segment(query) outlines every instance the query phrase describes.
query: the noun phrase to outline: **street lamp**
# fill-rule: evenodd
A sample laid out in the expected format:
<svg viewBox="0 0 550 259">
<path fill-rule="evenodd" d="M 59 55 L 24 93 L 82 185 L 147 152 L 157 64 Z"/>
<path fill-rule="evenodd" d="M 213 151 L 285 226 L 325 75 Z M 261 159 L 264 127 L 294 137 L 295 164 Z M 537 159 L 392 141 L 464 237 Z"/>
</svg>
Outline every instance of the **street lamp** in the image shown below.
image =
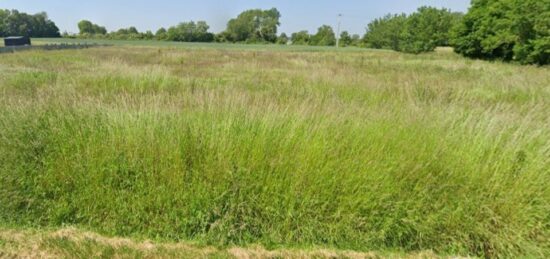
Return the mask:
<svg viewBox="0 0 550 259">
<path fill-rule="evenodd" d="M 343 16 L 342 14 L 338 14 L 338 23 L 336 39 L 336 48 L 339 48 L 340 34 L 341 21 L 341 17 Z"/>
</svg>

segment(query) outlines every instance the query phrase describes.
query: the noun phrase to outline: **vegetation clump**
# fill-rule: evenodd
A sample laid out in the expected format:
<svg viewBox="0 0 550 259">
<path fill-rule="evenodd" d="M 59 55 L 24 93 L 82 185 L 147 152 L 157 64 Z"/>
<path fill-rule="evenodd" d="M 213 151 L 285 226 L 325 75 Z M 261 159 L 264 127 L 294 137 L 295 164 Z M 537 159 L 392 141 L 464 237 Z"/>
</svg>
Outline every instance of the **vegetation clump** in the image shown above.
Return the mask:
<svg viewBox="0 0 550 259">
<path fill-rule="evenodd" d="M 267 10 L 255 9 L 244 11 L 236 18 L 232 19 L 228 22 L 226 31 L 224 33 L 228 41 L 235 42 L 262 43 L 262 42 L 275 43 L 277 39 L 277 30 L 280 23 L 279 21 L 281 16 L 280 12 L 275 8 Z"/>
<path fill-rule="evenodd" d="M 447 9 L 439 9 L 431 7 L 421 7 L 414 13 L 410 15 L 403 14 L 389 15 L 375 20 L 368 25 L 367 32 L 363 39 L 367 47 L 389 49 L 410 53 L 418 53 L 434 51 L 437 46 L 449 46 L 450 38 L 450 31 L 453 26 L 461 20 L 462 13 L 454 13 Z"/>
<path fill-rule="evenodd" d="M 14 10 L 10 10 L 0 9 L 0 37 L 16 36 L 39 37 L 60 37 L 59 29 L 54 22 L 50 20 L 45 12 L 42 12 L 32 15 Z"/>
<path fill-rule="evenodd" d="M 472 58 L 493 59 L 508 61 L 516 61 L 526 64 L 537 64 L 542 65 L 550 63 L 550 0 L 479 0 L 472 2 L 472 6 L 467 14 L 454 31 L 453 44 L 456 52 Z"/>
</svg>

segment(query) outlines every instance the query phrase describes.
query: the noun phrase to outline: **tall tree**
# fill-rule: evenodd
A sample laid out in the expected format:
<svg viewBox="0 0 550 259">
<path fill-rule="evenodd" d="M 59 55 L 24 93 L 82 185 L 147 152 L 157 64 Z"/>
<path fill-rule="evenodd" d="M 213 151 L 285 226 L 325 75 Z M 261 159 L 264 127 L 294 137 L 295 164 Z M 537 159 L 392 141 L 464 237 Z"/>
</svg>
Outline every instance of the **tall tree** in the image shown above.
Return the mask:
<svg viewBox="0 0 550 259">
<path fill-rule="evenodd" d="M 136 27 L 132 26 L 127 29 L 127 30 L 129 34 L 139 34 L 139 32 Z"/>
<path fill-rule="evenodd" d="M 352 38 L 348 31 L 343 31 L 340 35 L 340 42 L 341 46 L 346 47 L 346 46 L 350 46 L 352 43 Z"/>
<path fill-rule="evenodd" d="M 81 35 L 88 34 L 93 35 L 98 34 L 103 35 L 107 34 L 107 32 L 106 28 L 93 23 L 87 20 L 83 20 L 78 23 L 79 32 Z"/>
<path fill-rule="evenodd" d="M 167 40 L 167 30 L 165 28 L 161 28 L 157 30 L 155 34 L 155 38 L 158 40 Z"/>
<path fill-rule="evenodd" d="M 289 42 L 289 38 L 286 33 L 282 33 L 278 38 L 277 40 L 277 44 L 284 45 L 285 45 Z"/>
<path fill-rule="evenodd" d="M 83 20 L 78 23 L 79 33 L 82 34 L 94 34 L 93 26 L 92 22 L 91 22 L 87 20 Z"/>
<path fill-rule="evenodd" d="M 408 17 L 404 14 L 400 14 L 398 15 L 387 15 L 381 18 L 376 19 L 367 25 L 367 33 L 366 33 L 363 40 L 365 41 L 367 47 L 380 49 L 381 48 L 387 49 L 400 50 L 399 46 L 400 44 L 402 34 Z"/>
<path fill-rule="evenodd" d="M 191 21 L 181 23 L 176 26 L 170 27 L 166 33 L 166 39 L 171 41 L 194 42 L 210 42 L 214 40 L 214 35 L 207 30 L 209 30 L 209 26 L 206 22 L 202 21 L 196 22 Z"/>
<path fill-rule="evenodd" d="M 291 41 L 293 45 L 308 45 L 311 37 L 308 31 L 304 30 L 304 31 L 297 32 L 292 34 L 291 37 Z"/>
<path fill-rule="evenodd" d="M 6 29 L 5 21 L 6 19 L 10 14 L 9 10 L 0 9 L 0 37 L 4 37 L 8 35 L 5 35 Z"/>
<path fill-rule="evenodd" d="M 14 10 L 0 10 L 0 36 L 13 36 L 46 37 L 59 37 L 60 35 L 59 30 L 53 21 L 49 20 L 47 13 L 43 12 L 31 15 Z"/>
<path fill-rule="evenodd" d="M 439 46 L 448 46 L 450 38 L 450 29 L 458 23 L 463 15 L 459 13 L 453 13 L 449 10 L 445 9 L 439 9 L 432 7 L 420 7 L 416 12 L 408 16 L 404 14 L 396 15 L 387 15 L 381 18 L 375 20 L 369 24 L 364 39 L 367 47 L 391 49 L 411 53 L 418 53 L 432 51 Z"/>
<path fill-rule="evenodd" d="M 456 52 L 468 57 L 488 59 L 499 59 L 507 61 L 515 60 L 526 64 L 550 64 L 550 0 L 474 0 L 470 9 L 460 24 L 454 28 L 452 43 Z"/>
<path fill-rule="evenodd" d="M 279 20 L 281 16 L 280 12 L 275 8 L 267 10 L 255 9 L 244 11 L 236 18 L 229 21 L 226 29 L 227 35 L 229 40 L 235 42 L 275 42 L 277 39 L 277 31 L 280 24 Z"/>
<path fill-rule="evenodd" d="M 336 43 L 336 37 L 332 27 L 331 27 L 327 25 L 324 25 L 319 28 L 317 33 L 311 37 L 311 39 L 309 43 L 310 45 L 321 46 L 334 46 Z"/>
<path fill-rule="evenodd" d="M 144 33 L 143 34 L 142 38 L 146 40 L 150 40 L 154 39 L 155 35 L 151 32 L 153 31 L 148 30 Z"/>
<path fill-rule="evenodd" d="M 416 53 L 432 51 L 439 46 L 444 46 L 448 45 L 449 39 L 449 32 L 456 21 L 455 16 L 450 10 L 424 6 L 419 8 L 416 12 L 410 15 L 407 19 L 406 25 L 401 35 L 400 50 L 411 53 Z"/>
</svg>

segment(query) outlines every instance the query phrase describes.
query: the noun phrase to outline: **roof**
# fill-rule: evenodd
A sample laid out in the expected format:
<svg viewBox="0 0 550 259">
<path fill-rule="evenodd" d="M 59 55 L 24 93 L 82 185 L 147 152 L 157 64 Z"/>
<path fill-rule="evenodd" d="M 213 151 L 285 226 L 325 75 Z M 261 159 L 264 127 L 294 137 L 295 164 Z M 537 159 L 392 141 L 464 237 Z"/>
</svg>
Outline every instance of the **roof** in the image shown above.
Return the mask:
<svg viewBox="0 0 550 259">
<path fill-rule="evenodd" d="M 27 38 L 29 37 L 21 36 L 9 36 L 11 37 L 6 37 L 3 39 L 20 39 Z"/>
</svg>

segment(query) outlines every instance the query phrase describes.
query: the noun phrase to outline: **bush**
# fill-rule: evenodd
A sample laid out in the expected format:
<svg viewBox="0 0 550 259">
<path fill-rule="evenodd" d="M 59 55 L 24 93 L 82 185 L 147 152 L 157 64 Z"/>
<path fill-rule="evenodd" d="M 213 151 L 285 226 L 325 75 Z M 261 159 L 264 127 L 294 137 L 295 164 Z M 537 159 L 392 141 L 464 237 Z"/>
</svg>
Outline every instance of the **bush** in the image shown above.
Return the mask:
<svg viewBox="0 0 550 259">
<path fill-rule="evenodd" d="M 277 39 L 277 44 L 284 45 L 288 44 L 289 40 L 288 35 L 287 37 L 286 33 L 282 33 Z"/>
<path fill-rule="evenodd" d="M 417 12 L 409 16 L 407 20 L 400 44 L 401 51 L 411 53 L 417 53 L 433 51 L 439 46 L 447 46 L 449 42 L 449 32 L 453 25 L 458 22 L 462 16 L 461 14 L 453 13 L 445 9 L 439 9 L 431 7 L 420 7 Z"/>
<path fill-rule="evenodd" d="M 281 16 L 280 12 L 275 8 L 273 8 L 268 10 L 254 9 L 244 11 L 236 18 L 232 19 L 228 22 L 226 31 L 227 35 L 227 40 L 233 42 L 260 43 L 275 43 L 277 39 L 277 30 L 280 23 L 279 21 Z"/>
<path fill-rule="evenodd" d="M 292 34 L 291 37 L 291 41 L 293 45 L 308 45 L 309 42 L 311 37 L 308 31 L 304 30 L 304 31 L 297 32 Z"/>
<path fill-rule="evenodd" d="M 484 0 L 482 1 L 473 1 L 473 5 L 463 20 L 453 31 L 453 44 L 456 52 L 468 57 L 486 59 L 497 59 L 507 61 L 517 61 L 524 64 L 548 64 L 550 60 L 550 0 L 498 0 Z"/>
<path fill-rule="evenodd" d="M 210 42 L 214 41 L 214 35 L 208 31 L 210 26 L 204 21 L 199 21 L 196 23 L 191 21 L 189 22 L 183 22 L 176 26 L 170 27 L 167 31 L 166 37 L 170 41 L 195 42 Z"/>
<path fill-rule="evenodd" d="M 402 14 L 389 15 L 375 20 L 368 25 L 368 30 L 364 38 L 367 46 L 373 48 L 382 48 L 411 53 L 417 53 L 433 51 L 438 46 L 445 46 L 449 45 L 449 36 L 450 30 L 462 17 L 462 13 L 454 13 L 447 9 L 439 9 L 432 7 L 421 7 L 414 13 L 410 15 Z"/>
<path fill-rule="evenodd" d="M 387 15 L 384 17 L 376 19 L 372 22 L 368 24 L 367 32 L 364 37 L 365 42 L 367 47 L 379 49 L 391 49 L 399 51 L 401 49 L 399 48 L 401 37 L 402 31 L 406 22 L 407 16 L 404 14 L 399 15 Z"/>
<path fill-rule="evenodd" d="M 318 46 L 335 46 L 336 42 L 336 36 L 333 29 L 329 26 L 328 25 L 324 25 L 318 28 L 318 32 L 316 34 L 311 36 L 309 43 L 309 45 Z"/>
</svg>

